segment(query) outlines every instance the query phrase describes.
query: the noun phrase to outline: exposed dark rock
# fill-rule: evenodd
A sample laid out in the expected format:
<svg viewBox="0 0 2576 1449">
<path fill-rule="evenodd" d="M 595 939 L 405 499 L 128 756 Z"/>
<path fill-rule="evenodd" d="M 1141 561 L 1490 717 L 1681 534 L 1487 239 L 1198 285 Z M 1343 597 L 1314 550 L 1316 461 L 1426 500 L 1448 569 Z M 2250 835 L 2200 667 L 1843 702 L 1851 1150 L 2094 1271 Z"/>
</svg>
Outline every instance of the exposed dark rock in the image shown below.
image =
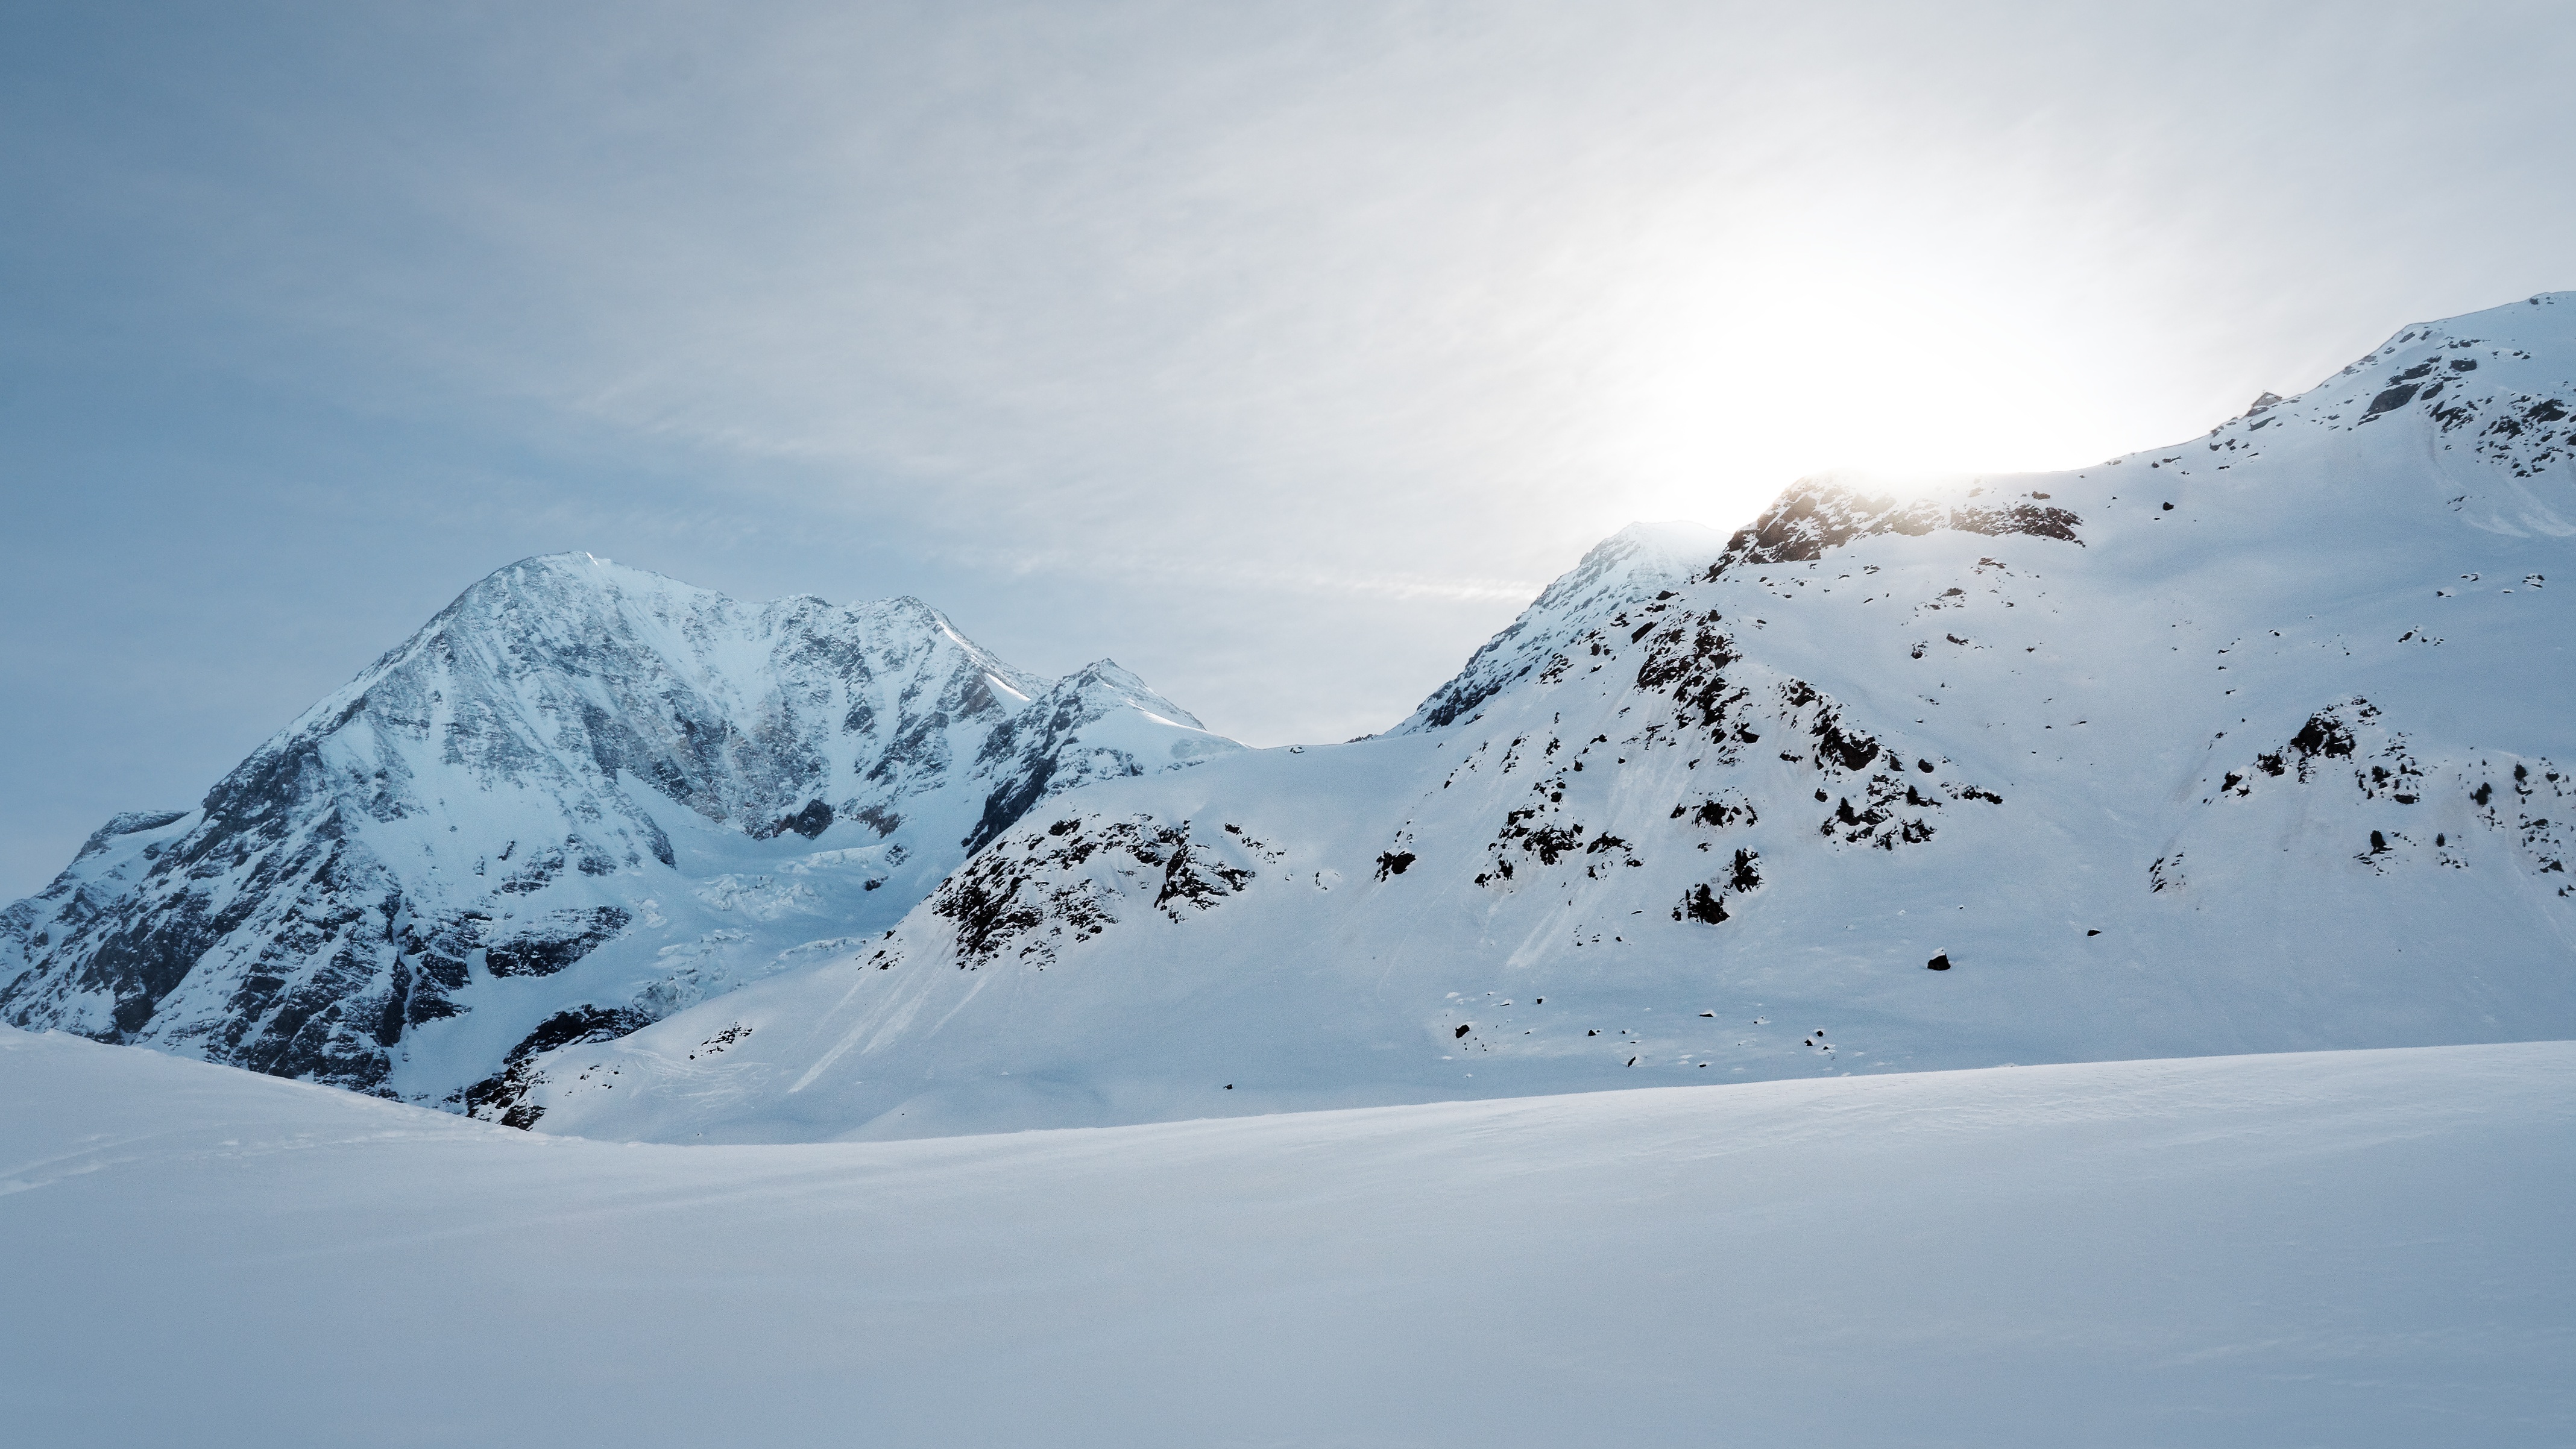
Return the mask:
<svg viewBox="0 0 2576 1449">
<path fill-rule="evenodd" d="M 1676 918 L 1684 917 L 1709 924 L 1719 924 L 1729 919 L 1722 897 L 1707 884 L 1693 886 L 1686 894 L 1682 906 L 1676 911 Z"/>
<path fill-rule="evenodd" d="M 534 1088 L 543 1081 L 536 1060 L 545 1053 L 568 1045 L 612 1040 L 651 1024 L 653 1018 L 637 1010 L 584 1005 L 557 1012 L 510 1050 L 502 1072 L 466 1087 L 462 1098 L 468 1115 L 527 1130 L 543 1116 L 543 1107 L 530 1099 Z"/>
<path fill-rule="evenodd" d="M 1729 541 L 1724 555 L 1707 576 L 1741 565 L 1810 561 L 1857 538 L 1886 533 L 1919 536 L 1944 528 L 1996 536 L 2026 534 L 2079 543 L 2080 518 L 2068 510 L 2024 502 L 1995 506 L 1965 504 L 1954 506 L 1928 499 L 1900 500 L 1890 495 L 1868 496 L 1829 481 L 1804 481 L 1789 488 L 1758 518 Z"/>
<path fill-rule="evenodd" d="M 1728 891 L 1738 894 L 1748 893 L 1759 888 L 1763 881 L 1758 867 L 1759 855 L 1748 849 L 1738 849 L 1735 853 L 1727 884 Z"/>
<path fill-rule="evenodd" d="M 2373 416 L 2400 408 L 2413 400 L 2419 389 L 2416 384 L 2404 384 L 2386 389 L 2375 396 L 2367 409 L 2365 416 Z"/>
<path fill-rule="evenodd" d="M 770 839 L 790 830 L 810 840 L 819 837 L 833 822 L 833 810 L 827 803 L 817 799 L 808 802 L 801 810 L 781 818 L 762 828 L 749 832 L 755 839 Z"/>
<path fill-rule="evenodd" d="M 2328 756 L 2349 757 L 2353 752 L 2355 742 L 2349 727 L 2330 713 L 2321 713 L 2311 717 L 2289 742 L 2289 748 L 2304 757 Z"/>
<path fill-rule="evenodd" d="M 971 853 L 1013 825 L 1042 797 L 1054 771 L 1053 759 L 1041 759 L 1022 777 L 995 790 L 988 798 L 976 828 L 960 844 Z"/>
<path fill-rule="evenodd" d="M 495 977 L 546 976 L 565 969 L 626 927 L 631 918 L 628 912 L 612 905 L 551 911 L 531 924 L 522 926 L 505 939 L 491 941 L 486 948 L 486 966 Z"/>
</svg>

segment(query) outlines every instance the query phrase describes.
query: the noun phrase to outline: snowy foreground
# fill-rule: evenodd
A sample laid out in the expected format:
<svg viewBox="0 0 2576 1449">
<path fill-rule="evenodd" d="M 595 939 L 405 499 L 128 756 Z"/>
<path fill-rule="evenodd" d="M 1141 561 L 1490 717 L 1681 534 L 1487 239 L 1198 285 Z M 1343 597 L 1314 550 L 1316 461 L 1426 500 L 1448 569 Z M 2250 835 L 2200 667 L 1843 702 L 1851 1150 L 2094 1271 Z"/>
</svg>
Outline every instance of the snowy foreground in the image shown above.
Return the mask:
<svg viewBox="0 0 2576 1449">
<path fill-rule="evenodd" d="M 632 1146 L 548 1137 L 144 1051 L 0 1029 L 0 1408 L 11 1444 L 732 1444 L 1181 1445 L 1718 1444 L 2564 1444 L 2576 1438 L 2576 1042 L 2132 1062 L 1676 1088 L 952 1139 L 759 1147 Z"/>
</svg>

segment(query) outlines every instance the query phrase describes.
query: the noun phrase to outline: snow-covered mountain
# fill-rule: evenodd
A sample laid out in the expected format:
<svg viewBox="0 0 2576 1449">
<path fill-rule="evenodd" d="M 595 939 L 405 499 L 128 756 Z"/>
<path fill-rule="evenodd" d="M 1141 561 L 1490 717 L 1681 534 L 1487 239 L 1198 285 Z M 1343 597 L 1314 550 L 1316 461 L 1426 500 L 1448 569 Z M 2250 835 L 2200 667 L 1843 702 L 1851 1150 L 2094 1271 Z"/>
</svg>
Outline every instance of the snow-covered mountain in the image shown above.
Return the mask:
<svg viewBox="0 0 2576 1449">
<path fill-rule="evenodd" d="M 1631 529 L 1599 547 L 1394 732 L 1338 747 L 1241 753 L 1179 775 L 1103 783 L 1028 813 L 877 939 L 611 1041 L 531 1056 L 508 1099 L 517 1119 L 572 1133 L 674 1140 L 892 1136 L 1818 1073 L 2576 1036 L 2576 663 L 2568 598 L 2576 520 L 2576 294 L 2416 326 L 2296 400 L 2267 396 L 2201 439 L 2076 470 L 1914 490 L 1810 479 L 1729 538 L 1678 525 Z"/>
<path fill-rule="evenodd" d="M 939 612 L 909 597 L 844 608 L 808 596 L 752 605 L 579 553 L 522 560 L 477 583 L 406 642 L 262 746 L 190 809 L 118 816 L 93 836 L 51 888 L 0 912 L 0 1018 L 418 1101 L 460 1106 L 504 1091 L 506 1068 L 549 1046 L 623 1032 L 759 976 L 842 955 L 896 920 L 963 859 L 1038 802 L 1089 780 L 1161 772 L 1238 750 L 1108 660 L 1053 682 L 1019 672 L 963 637 Z"/>
</svg>

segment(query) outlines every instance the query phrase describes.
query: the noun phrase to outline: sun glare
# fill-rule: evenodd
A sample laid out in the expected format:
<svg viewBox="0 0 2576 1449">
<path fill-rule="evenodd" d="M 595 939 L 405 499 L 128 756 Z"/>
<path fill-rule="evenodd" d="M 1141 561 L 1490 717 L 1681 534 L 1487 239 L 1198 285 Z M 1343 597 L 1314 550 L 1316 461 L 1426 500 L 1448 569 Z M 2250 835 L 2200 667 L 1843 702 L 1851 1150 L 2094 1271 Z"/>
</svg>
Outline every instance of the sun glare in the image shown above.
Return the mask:
<svg viewBox="0 0 2576 1449">
<path fill-rule="evenodd" d="M 1719 526 L 1742 520 L 1794 479 L 1826 472 L 1866 475 L 1891 488 L 1926 487 L 1946 478 L 2068 467 L 2153 440 L 2120 435 L 2135 418 L 2112 404 L 2126 367 L 2093 339 L 2125 331 L 2043 247 L 1985 229 L 1788 226 L 1758 237 L 1720 240 L 1690 256 L 1675 248 L 1636 248 L 1621 269 L 1622 280 L 1594 315 L 1596 365 L 1585 379 L 1577 448 L 1583 473 L 1602 481 L 1599 522 L 1610 527 L 1630 516 L 1690 516 Z"/>
</svg>

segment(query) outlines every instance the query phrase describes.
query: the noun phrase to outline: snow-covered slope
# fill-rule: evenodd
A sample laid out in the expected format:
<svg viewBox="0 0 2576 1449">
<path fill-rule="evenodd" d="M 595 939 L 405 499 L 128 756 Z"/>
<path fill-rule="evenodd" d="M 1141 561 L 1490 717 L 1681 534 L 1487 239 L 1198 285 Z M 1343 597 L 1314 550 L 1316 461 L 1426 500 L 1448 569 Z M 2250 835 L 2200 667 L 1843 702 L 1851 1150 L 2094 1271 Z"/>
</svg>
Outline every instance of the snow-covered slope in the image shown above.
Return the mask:
<svg viewBox="0 0 2576 1449">
<path fill-rule="evenodd" d="M 2560 1445 L 2575 1437 L 2576 1261 L 2564 1238 L 2576 1176 L 2576 1048 L 2564 1043 L 2051 1067 L 1562 1097 L 922 1142 L 727 1148 L 636 1147 L 552 1138 L 136 1051 L 0 1031 L 0 1390 L 9 1442 L 32 1445 L 1120 1445 Z"/>
<path fill-rule="evenodd" d="M 2386 346 L 2295 401 L 2270 398 L 2192 442 L 2061 474 L 1988 479 L 1918 495 L 1827 479 L 1803 483 L 1731 539 L 1651 527 L 1606 542 L 1391 735 L 1333 748 L 1245 753 L 1172 778 L 1107 783 L 1028 815 L 875 942 L 611 1042 L 561 1050 L 531 1065 L 520 1101 L 552 1130 L 680 1141 L 894 1135 L 1856 1071 L 2576 1035 L 2576 738 L 2575 495 L 2576 293 L 2404 330 Z"/>
<path fill-rule="evenodd" d="M 0 911 L 0 1018 L 451 1106 L 502 1090 L 505 1066 L 547 1046 L 624 1031 L 761 975 L 836 955 L 895 920 L 970 852 L 1036 802 L 1091 779 L 1162 771 L 1237 749 L 1107 660 L 1052 683 L 1025 676 L 965 639 L 936 611 L 910 598 L 842 608 L 808 596 L 752 605 L 579 553 L 530 559 L 497 571 L 243 762 L 192 810 L 120 816 L 100 830 L 48 891 Z"/>
</svg>

